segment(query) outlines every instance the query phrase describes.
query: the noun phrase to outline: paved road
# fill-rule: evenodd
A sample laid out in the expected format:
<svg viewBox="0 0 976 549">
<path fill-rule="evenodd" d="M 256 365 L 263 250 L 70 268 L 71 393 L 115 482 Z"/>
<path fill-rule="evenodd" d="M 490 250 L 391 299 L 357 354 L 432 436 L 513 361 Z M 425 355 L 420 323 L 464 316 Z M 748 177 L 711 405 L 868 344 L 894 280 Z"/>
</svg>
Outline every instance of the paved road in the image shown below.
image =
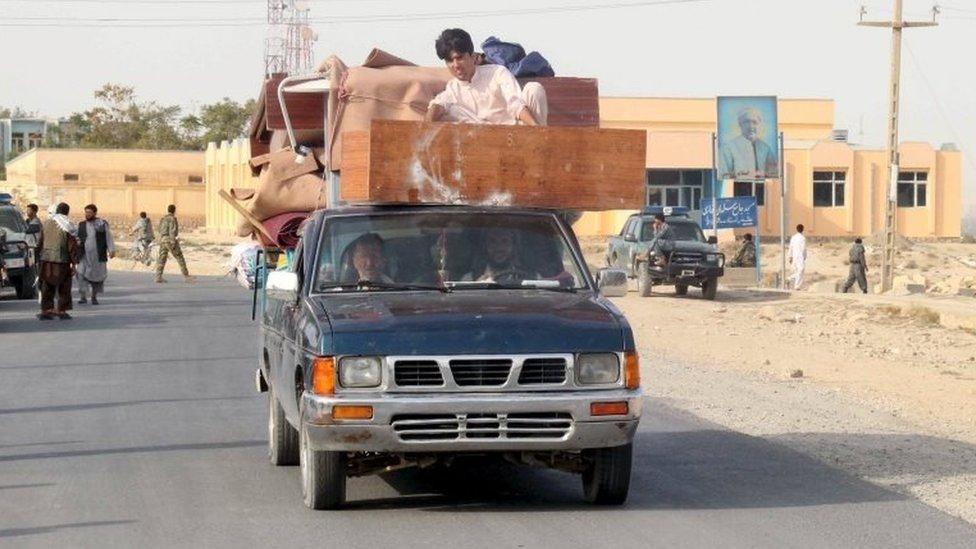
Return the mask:
<svg viewBox="0 0 976 549">
<path fill-rule="evenodd" d="M 226 280 L 206 279 L 195 285 L 152 285 L 147 275 L 115 273 L 101 307 L 77 309 L 75 321 L 39 323 L 31 303 L 0 300 L 0 546 L 123 546 L 272 547 L 311 543 L 333 547 L 439 546 L 444 547 L 646 547 L 650 546 L 801 547 L 976 546 L 976 529 L 945 514 L 837 471 L 773 443 L 719 428 L 653 399 L 637 438 L 638 453 L 630 500 L 624 508 L 602 509 L 581 505 L 578 479 L 561 473 L 478 462 L 457 467 L 446 479 L 411 470 L 349 482 L 350 509 L 339 512 L 310 512 L 301 505 L 297 469 L 270 467 L 265 457 L 265 403 L 251 388 L 259 332 L 249 319 L 249 294 Z"/>
</svg>

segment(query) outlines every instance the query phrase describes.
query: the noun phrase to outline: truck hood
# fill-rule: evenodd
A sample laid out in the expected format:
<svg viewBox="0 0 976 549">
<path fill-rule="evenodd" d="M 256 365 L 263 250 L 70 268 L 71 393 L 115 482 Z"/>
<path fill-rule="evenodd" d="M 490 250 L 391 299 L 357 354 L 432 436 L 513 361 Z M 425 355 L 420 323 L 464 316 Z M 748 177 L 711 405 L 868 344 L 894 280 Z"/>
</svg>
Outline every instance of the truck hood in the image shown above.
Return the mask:
<svg viewBox="0 0 976 549">
<path fill-rule="evenodd" d="M 331 325 L 331 341 L 322 341 L 322 353 L 329 354 L 430 355 L 539 353 L 589 351 L 622 351 L 625 344 L 623 330 L 626 324 L 609 302 L 588 292 L 566 293 L 535 290 L 458 290 L 449 294 L 434 292 L 378 292 L 316 296 L 312 298 L 313 309 L 323 328 L 322 333 L 327 334 Z"/>
<path fill-rule="evenodd" d="M 673 241 L 674 251 L 684 252 L 707 253 L 714 253 L 718 251 L 716 246 L 702 242 L 687 240 L 676 240 L 678 241 Z"/>
</svg>

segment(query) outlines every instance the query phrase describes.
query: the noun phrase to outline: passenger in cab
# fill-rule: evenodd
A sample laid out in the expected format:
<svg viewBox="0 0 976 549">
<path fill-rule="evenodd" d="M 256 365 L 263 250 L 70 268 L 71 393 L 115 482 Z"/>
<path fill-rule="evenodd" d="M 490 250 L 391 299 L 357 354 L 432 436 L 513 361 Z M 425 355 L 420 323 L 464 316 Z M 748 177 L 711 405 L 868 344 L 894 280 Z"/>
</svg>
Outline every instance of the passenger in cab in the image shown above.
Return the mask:
<svg viewBox="0 0 976 549">
<path fill-rule="evenodd" d="M 485 242 L 484 268 L 467 274 L 463 279 L 477 281 L 494 282 L 505 284 L 517 283 L 527 279 L 535 279 L 538 275 L 521 266 L 518 259 L 518 243 L 515 231 L 505 228 L 491 228 L 486 231 Z"/>
</svg>

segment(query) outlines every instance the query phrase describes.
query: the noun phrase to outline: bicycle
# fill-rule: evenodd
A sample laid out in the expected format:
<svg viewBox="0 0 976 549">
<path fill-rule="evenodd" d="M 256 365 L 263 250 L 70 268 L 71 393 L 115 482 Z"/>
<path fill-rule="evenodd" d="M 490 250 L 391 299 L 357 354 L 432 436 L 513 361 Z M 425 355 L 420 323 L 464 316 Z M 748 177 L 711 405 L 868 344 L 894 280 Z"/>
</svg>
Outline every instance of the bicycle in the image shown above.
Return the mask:
<svg viewBox="0 0 976 549">
<path fill-rule="evenodd" d="M 157 245 L 155 241 L 151 241 L 147 243 L 141 240 L 138 240 L 133 243 L 132 257 L 132 263 L 130 266 L 130 270 L 134 269 L 137 263 L 141 263 L 148 267 L 152 265 L 157 254 Z"/>
</svg>

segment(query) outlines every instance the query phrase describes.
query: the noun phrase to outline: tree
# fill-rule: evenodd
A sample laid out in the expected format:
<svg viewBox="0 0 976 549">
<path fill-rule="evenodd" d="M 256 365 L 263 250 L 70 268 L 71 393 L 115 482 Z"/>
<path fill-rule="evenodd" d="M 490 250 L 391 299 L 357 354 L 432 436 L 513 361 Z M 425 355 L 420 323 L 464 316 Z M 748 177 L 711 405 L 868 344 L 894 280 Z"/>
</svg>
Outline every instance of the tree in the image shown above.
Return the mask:
<svg viewBox="0 0 976 549">
<path fill-rule="evenodd" d="M 19 106 L 16 106 L 12 108 L 0 107 L 0 119 L 9 118 L 32 118 L 37 116 L 36 112 L 25 110 Z"/>
<path fill-rule="evenodd" d="M 199 116 L 192 114 L 185 116 L 181 121 L 181 127 L 184 131 L 189 145 L 202 150 L 210 142 L 219 142 L 225 140 L 231 140 L 245 136 L 251 116 L 255 109 L 256 103 L 252 98 L 241 104 L 225 96 L 221 101 L 201 106 Z"/>
</svg>

